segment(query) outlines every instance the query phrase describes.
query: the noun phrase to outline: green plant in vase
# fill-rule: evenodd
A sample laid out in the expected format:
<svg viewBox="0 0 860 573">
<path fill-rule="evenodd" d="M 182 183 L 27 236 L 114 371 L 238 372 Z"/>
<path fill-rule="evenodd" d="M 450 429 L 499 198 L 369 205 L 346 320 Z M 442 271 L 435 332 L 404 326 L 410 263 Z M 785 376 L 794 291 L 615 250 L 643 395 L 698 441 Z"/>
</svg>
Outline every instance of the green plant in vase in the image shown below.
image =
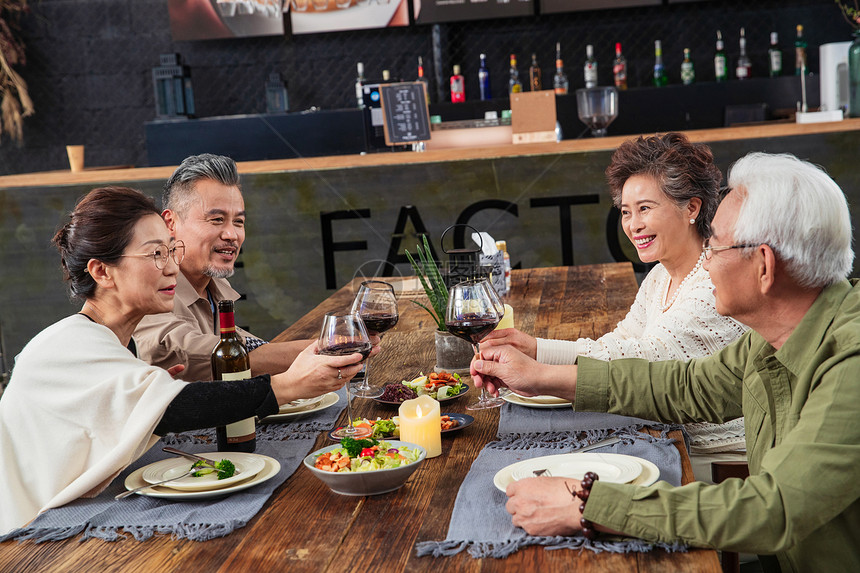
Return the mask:
<svg viewBox="0 0 860 573">
<path fill-rule="evenodd" d="M 415 273 L 418 277 L 433 309 L 418 301 L 411 301 L 421 307 L 431 315 L 436 323 L 437 329 L 442 332 L 447 332 L 445 321 L 445 316 L 448 299 L 448 290 L 443 280 L 436 263 L 432 256 L 432 252 L 426 235 L 423 235 L 423 250 L 421 244 L 415 246 L 420 261 L 420 265 L 407 250 L 406 255 Z"/>
</svg>

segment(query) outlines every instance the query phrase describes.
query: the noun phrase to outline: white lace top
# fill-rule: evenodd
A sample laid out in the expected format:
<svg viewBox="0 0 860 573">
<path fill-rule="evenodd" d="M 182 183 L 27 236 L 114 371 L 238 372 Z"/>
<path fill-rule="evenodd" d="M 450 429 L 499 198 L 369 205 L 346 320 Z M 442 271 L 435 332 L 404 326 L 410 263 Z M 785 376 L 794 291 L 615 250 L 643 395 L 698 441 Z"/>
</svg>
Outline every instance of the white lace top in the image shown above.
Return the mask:
<svg viewBox="0 0 860 573">
<path fill-rule="evenodd" d="M 637 357 L 651 361 L 670 360 L 683 360 L 710 355 L 726 346 L 741 336 L 747 327 L 733 319 L 717 314 L 712 284 L 706 270 L 702 267 L 683 284 L 671 306 L 664 312 L 662 308 L 669 285 L 669 273 L 658 263 L 643 281 L 629 312 L 614 330 L 595 340 L 582 338 L 576 341 L 537 339 L 537 361 L 549 364 L 573 364 L 580 355 L 602 360 Z M 694 451 L 730 451 L 744 448 L 743 420 L 739 419 L 723 424 L 688 424 L 686 428 L 691 437 L 691 445 Z"/>
</svg>

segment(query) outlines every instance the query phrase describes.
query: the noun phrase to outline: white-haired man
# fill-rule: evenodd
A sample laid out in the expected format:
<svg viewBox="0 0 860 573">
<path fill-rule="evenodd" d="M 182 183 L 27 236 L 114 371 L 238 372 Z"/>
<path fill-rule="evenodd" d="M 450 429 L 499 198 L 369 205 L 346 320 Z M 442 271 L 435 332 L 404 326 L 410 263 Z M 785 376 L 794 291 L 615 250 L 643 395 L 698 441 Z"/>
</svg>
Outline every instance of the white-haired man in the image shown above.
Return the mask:
<svg viewBox="0 0 860 573">
<path fill-rule="evenodd" d="M 509 485 L 507 506 L 514 523 L 534 535 L 570 534 L 579 530 L 581 517 L 593 523 L 597 531 L 613 531 L 657 541 L 677 540 L 698 546 L 776 556 L 782 571 L 860 571 L 860 478 L 860 284 L 846 280 L 853 262 L 851 221 L 843 192 L 823 171 L 792 156 L 755 153 L 738 160 L 729 172 L 730 192 L 722 202 L 713 221 L 713 235 L 703 247 L 716 298 L 717 310 L 750 326 L 751 330 L 735 343 L 712 356 L 687 362 L 650 363 L 637 359 L 603 362 L 583 358 L 574 366 L 540 365 L 510 347 L 489 348 L 471 366 L 477 383 L 494 391 L 501 384 L 527 395 L 549 394 L 570 398 L 579 411 L 605 411 L 670 422 L 721 422 L 744 415 L 751 476 L 747 480 L 731 479 L 715 486 L 697 482 L 678 488 L 661 482 L 649 487 L 595 482 L 582 514 L 566 485 L 580 489 L 579 481 L 563 478 L 532 478 Z"/>
</svg>

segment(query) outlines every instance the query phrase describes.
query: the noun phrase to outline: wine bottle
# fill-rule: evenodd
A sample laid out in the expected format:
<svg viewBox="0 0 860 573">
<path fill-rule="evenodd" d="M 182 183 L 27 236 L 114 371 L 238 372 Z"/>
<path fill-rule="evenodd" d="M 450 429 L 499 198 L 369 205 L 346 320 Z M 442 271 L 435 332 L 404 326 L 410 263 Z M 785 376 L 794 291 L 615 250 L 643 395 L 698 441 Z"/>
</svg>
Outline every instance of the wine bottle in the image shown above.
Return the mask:
<svg viewBox="0 0 860 573">
<path fill-rule="evenodd" d="M 739 46 L 740 52 L 736 69 L 736 77 L 740 80 L 748 79 L 751 75 L 751 62 L 746 52 L 746 46 L 745 31 L 743 27 L 740 29 Z"/>
<path fill-rule="evenodd" d="M 465 96 L 464 79 L 462 75 L 460 66 L 455 64 L 453 67 L 453 74 L 450 78 L 450 83 L 451 101 L 455 103 L 465 102 Z"/>
<path fill-rule="evenodd" d="M 364 66 L 362 62 L 357 62 L 357 77 L 355 81 L 355 87 L 357 106 L 359 109 L 363 109 L 365 105 L 363 98 L 363 88 L 366 81 L 364 74 Z"/>
<path fill-rule="evenodd" d="M 486 55 L 482 53 L 480 56 L 480 65 L 478 75 L 479 80 L 480 96 L 481 100 L 491 100 L 490 75 L 486 63 Z"/>
<path fill-rule="evenodd" d="M 541 73 L 541 69 L 537 61 L 537 57 L 535 53 L 533 53 L 531 63 L 529 69 L 530 91 L 541 91 L 542 87 Z"/>
<path fill-rule="evenodd" d="M 795 75 L 808 74 L 809 72 L 807 65 L 807 43 L 803 36 L 803 25 L 797 25 L 796 28 L 795 53 Z"/>
<path fill-rule="evenodd" d="M 519 74 L 517 68 L 516 54 L 511 54 L 510 57 L 509 82 L 509 93 L 518 93 L 522 92 L 522 85 L 519 79 Z"/>
<path fill-rule="evenodd" d="M 557 42 L 556 49 L 556 72 L 553 79 L 553 85 L 555 93 L 560 95 L 567 94 L 569 90 L 569 81 L 563 69 L 563 62 L 561 54 L 560 42 Z"/>
<path fill-rule="evenodd" d="M 684 48 L 683 53 L 683 60 L 681 66 L 681 79 L 683 85 L 690 85 L 694 83 L 695 79 L 695 74 L 694 65 L 691 59 L 689 48 Z"/>
<path fill-rule="evenodd" d="M 727 62 L 724 47 L 724 42 L 722 38 L 721 32 L 717 30 L 716 50 L 714 58 L 715 80 L 718 82 L 722 82 L 727 80 Z"/>
<path fill-rule="evenodd" d="M 593 50 L 593 46 L 590 44 L 586 46 L 586 58 L 583 69 L 584 73 L 585 88 L 591 88 L 596 87 L 598 82 L 598 77 L 597 62 L 594 57 Z"/>
<path fill-rule="evenodd" d="M 623 56 L 622 51 L 621 43 L 616 43 L 615 49 L 616 55 L 613 65 L 614 84 L 618 90 L 627 90 L 627 69 L 626 58 Z"/>
<path fill-rule="evenodd" d="M 655 40 L 655 61 L 653 75 L 653 82 L 655 86 L 659 87 L 667 85 L 668 81 L 663 64 L 661 40 Z"/>
<path fill-rule="evenodd" d="M 219 316 L 220 340 L 213 350 L 211 356 L 211 363 L 213 380 L 243 380 L 251 377 L 251 371 L 249 355 L 242 340 L 236 332 L 234 316 L 234 306 L 232 300 L 223 300 L 218 303 Z M 225 426 L 216 427 L 217 451 L 253 452 L 256 447 L 256 432 L 254 416 Z"/>
<path fill-rule="evenodd" d="M 773 31 L 770 35 L 770 47 L 768 51 L 769 59 L 769 73 L 770 77 L 776 77 L 782 75 L 782 53 L 778 43 L 778 33 Z"/>
</svg>

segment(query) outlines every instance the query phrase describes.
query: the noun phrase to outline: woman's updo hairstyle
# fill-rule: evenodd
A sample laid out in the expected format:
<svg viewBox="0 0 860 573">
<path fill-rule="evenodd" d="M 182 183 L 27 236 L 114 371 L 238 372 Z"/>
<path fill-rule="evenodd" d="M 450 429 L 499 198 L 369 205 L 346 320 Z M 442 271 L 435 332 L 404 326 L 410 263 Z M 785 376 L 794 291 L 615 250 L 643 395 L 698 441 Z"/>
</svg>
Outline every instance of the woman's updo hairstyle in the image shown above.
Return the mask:
<svg viewBox="0 0 860 573">
<path fill-rule="evenodd" d="M 711 223 L 721 199 L 720 195 L 721 171 L 714 163 L 713 155 L 707 144 L 693 143 L 682 133 L 668 133 L 666 134 L 627 140 L 615 150 L 606 175 L 614 205 L 620 208 L 623 186 L 630 177 L 640 175 L 652 177 L 666 196 L 680 208 L 684 208 L 692 198 L 697 197 L 703 202 L 696 220 L 697 229 L 703 240 L 711 236 Z"/>
<path fill-rule="evenodd" d="M 68 281 L 72 297 L 84 300 L 94 295 L 96 284 L 86 268 L 91 258 L 110 264 L 117 263 L 131 240 L 134 227 L 141 218 L 153 214 L 160 215 L 152 199 L 133 189 L 124 187 L 104 187 L 92 190 L 79 201 L 70 215 L 70 221 L 57 231 L 52 241 L 60 253 L 64 279 Z"/>
</svg>

